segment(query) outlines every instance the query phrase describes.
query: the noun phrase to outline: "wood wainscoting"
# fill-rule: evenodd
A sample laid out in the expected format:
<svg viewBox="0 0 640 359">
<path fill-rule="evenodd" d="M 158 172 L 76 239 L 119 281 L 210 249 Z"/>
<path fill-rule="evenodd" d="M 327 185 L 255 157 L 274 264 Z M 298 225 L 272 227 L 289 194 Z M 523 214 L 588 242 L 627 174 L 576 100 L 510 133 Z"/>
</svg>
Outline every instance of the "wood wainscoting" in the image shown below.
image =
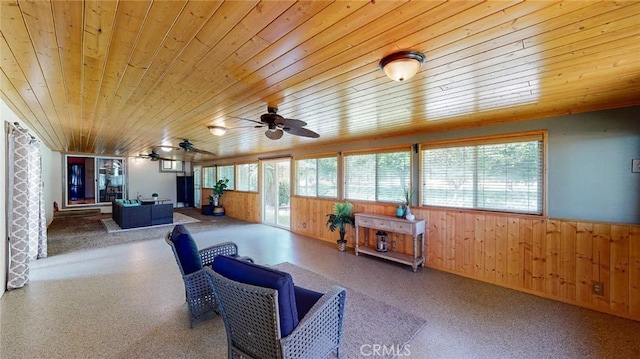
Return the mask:
<svg viewBox="0 0 640 359">
<path fill-rule="evenodd" d="M 412 207 L 413 215 L 427 220 L 426 256 L 426 266 L 436 269 L 552 299 L 640 321 L 640 226 L 623 224 L 556 219 L 536 216 L 461 210 L 454 210 Z M 332 213 L 333 200 L 298 197 L 292 198 L 292 232 L 331 242 L 337 240 L 337 233 L 330 233 L 325 225 L 327 213 Z M 364 212 L 394 215 L 397 205 L 354 202 L 356 212 Z M 396 250 L 407 254 L 411 254 L 411 237 L 393 234 L 389 241 L 396 241 Z M 593 281 L 602 282 L 604 290 L 602 295 L 592 294 Z M 354 245 L 355 231 L 350 228 L 346 236 L 349 247 Z"/>
</svg>

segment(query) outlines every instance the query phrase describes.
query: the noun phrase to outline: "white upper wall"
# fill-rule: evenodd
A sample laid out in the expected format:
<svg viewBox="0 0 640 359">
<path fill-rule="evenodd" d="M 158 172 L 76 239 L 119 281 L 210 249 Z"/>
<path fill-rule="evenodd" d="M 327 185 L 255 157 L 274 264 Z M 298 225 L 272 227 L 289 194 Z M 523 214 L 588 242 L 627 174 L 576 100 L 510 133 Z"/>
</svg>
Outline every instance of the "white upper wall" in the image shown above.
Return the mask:
<svg viewBox="0 0 640 359">
<path fill-rule="evenodd" d="M 169 198 L 176 207 L 177 201 L 177 182 L 176 177 L 184 174 L 181 172 L 160 172 L 160 162 L 146 159 L 132 158 L 127 158 L 127 188 L 126 190 L 128 199 L 135 199 L 139 195 L 143 198 L 147 198 L 151 197 L 152 193 L 157 193 L 160 198 Z M 189 167 L 189 163 L 185 163 L 185 170 L 190 171 Z"/>
</svg>

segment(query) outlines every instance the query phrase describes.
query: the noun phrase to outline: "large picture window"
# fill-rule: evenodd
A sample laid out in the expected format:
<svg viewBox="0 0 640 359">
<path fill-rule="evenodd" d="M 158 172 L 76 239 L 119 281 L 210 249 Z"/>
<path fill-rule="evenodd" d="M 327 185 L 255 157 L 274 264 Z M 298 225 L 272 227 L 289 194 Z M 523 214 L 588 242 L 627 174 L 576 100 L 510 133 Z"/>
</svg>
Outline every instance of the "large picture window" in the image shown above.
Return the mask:
<svg viewBox="0 0 640 359">
<path fill-rule="evenodd" d="M 313 158 L 296 160 L 296 195 L 312 197 L 322 197 L 337 198 L 337 157 L 333 157 Z"/>
<path fill-rule="evenodd" d="M 353 200 L 362 200 L 386 202 L 402 202 L 404 197 L 404 192 L 410 188 L 410 179 L 411 175 L 410 160 L 410 150 L 403 151 L 362 154 L 351 154 L 345 155 L 345 198 Z"/>
<path fill-rule="evenodd" d="M 217 178 L 218 180 L 223 179 L 228 179 L 229 181 L 227 185 L 227 189 L 230 190 L 235 190 L 235 186 L 234 165 L 227 165 L 223 166 L 218 166 L 217 169 Z"/>
<path fill-rule="evenodd" d="M 421 204 L 428 205 L 535 214 L 543 214 L 543 157 L 544 150 L 542 133 L 533 134 L 467 142 L 427 145 L 422 146 L 422 191 Z"/>
<path fill-rule="evenodd" d="M 258 163 L 250 163 L 248 164 L 240 164 L 236 165 L 237 183 L 237 190 L 241 191 L 256 192 L 258 191 Z"/>
</svg>

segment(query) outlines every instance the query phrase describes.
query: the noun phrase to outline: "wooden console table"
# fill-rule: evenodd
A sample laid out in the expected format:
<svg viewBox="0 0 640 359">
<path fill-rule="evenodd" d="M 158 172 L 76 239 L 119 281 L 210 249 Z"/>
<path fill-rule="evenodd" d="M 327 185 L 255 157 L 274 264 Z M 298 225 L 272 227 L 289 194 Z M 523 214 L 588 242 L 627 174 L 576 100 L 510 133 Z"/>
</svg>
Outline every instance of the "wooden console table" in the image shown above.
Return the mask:
<svg viewBox="0 0 640 359">
<path fill-rule="evenodd" d="M 415 220 L 411 221 L 401 218 L 376 214 L 360 213 L 355 213 L 355 229 L 356 233 L 355 250 L 356 257 L 362 253 L 413 266 L 412 267 L 415 273 L 419 265 L 424 266 L 425 260 L 424 240 L 425 232 L 425 220 Z M 379 230 L 396 233 L 412 235 L 413 239 L 413 256 L 395 252 L 380 252 L 368 246 L 369 240 L 369 229 Z M 359 246 L 359 227 L 364 228 L 365 246 Z M 420 237 L 420 244 L 418 249 L 418 237 Z"/>
</svg>

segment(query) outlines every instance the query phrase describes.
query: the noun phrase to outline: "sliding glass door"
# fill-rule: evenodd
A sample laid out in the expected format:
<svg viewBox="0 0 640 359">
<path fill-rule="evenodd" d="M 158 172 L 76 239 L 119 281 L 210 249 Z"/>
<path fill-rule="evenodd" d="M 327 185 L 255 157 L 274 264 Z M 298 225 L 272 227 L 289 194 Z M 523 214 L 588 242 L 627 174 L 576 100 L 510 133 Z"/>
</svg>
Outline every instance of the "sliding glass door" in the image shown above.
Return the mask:
<svg viewBox="0 0 640 359">
<path fill-rule="evenodd" d="M 65 159 L 66 164 L 65 169 L 66 182 L 65 191 L 66 207 L 82 206 L 93 205 L 101 203 L 109 203 L 115 199 L 120 199 L 124 198 L 125 188 L 124 158 L 118 158 L 68 155 L 66 154 Z"/>
<path fill-rule="evenodd" d="M 290 229 L 290 159 L 264 161 L 262 164 L 263 173 L 262 182 L 263 195 L 262 202 L 263 223 L 282 227 Z"/>
</svg>

